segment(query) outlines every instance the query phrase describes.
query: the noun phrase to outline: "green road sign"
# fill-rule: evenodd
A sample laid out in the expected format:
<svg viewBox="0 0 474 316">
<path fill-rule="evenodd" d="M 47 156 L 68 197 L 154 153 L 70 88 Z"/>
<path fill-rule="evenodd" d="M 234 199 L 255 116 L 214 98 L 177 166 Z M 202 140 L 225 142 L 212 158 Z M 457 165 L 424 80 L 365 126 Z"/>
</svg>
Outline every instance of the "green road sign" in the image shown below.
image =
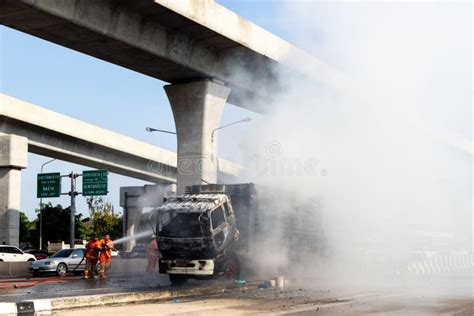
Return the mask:
<svg viewBox="0 0 474 316">
<path fill-rule="evenodd" d="M 44 173 L 37 175 L 37 198 L 42 198 L 59 197 L 61 189 L 61 178 L 60 173 Z"/>
<path fill-rule="evenodd" d="M 82 196 L 90 196 L 107 195 L 108 191 L 108 174 L 107 170 L 92 170 L 88 171 L 83 171 L 82 178 Z"/>
</svg>

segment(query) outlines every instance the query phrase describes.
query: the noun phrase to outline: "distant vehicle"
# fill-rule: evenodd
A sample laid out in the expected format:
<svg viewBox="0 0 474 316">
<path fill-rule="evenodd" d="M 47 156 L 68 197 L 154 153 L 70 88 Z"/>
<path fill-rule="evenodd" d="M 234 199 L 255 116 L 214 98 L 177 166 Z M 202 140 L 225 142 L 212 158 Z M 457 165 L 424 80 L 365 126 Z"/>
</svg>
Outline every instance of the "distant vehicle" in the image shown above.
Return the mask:
<svg viewBox="0 0 474 316">
<path fill-rule="evenodd" d="M 146 258 L 147 250 L 145 246 L 141 245 L 136 245 L 138 246 L 133 247 L 131 252 L 130 255 L 131 258 Z"/>
<path fill-rule="evenodd" d="M 35 249 L 34 245 L 30 242 L 20 242 L 19 247 L 22 251 L 26 252 L 26 250 L 33 249 Z"/>
<path fill-rule="evenodd" d="M 49 253 L 46 251 L 38 249 L 27 249 L 29 250 L 24 250 L 25 253 L 32 254 L 34 257 L 35 255 L 36 260 L 41 260 L 49 257 Z"/>
<path fill-rule="evenodd" d="M 39 260 L 34 262 L 30 268 L 30 272 L 34 275 L 39 275 L 43 273 L 55 273 L 59 276 L 64 276 L 68 271 L 80 272 L 84 270 L 85 266 L 85 259 L 84 257 L 85 253 L 85 249 L 64 249 L 60 250 L 50 257 L 46 259 Z"/>
<path fill-rule="evenodd" d="M 10 245 L 0 245 L 0 262 L 31 262 L 36 260 L 35 256 L 31 254 L 25 253 L 17 247 Z"/>
</svg>

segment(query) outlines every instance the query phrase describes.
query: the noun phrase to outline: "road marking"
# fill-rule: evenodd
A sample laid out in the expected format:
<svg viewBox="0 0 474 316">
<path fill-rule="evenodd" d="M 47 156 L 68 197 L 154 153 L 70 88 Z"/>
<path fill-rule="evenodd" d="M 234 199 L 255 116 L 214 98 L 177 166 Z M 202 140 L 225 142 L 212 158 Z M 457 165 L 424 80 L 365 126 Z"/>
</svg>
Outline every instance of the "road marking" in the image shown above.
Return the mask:
<svg viewBox="0 0 474 316">
<path fill-rule="evenodd" d="M 431 275 L 436 273 L 451 272 L 462 270 L 470 269 L 474 267 L 474 254 L 470 253 L 464 253 L 462 254 L 458 254 L 438 256 L 434 256 L 430 258 L 410 264 L 407 268 L 408 274 L 421 275 Z"/>
<path fill-rule="evenodd" d="M 106 290 L 115 289 L 117 288 L 111 287 L 104 287 L 102 288 L 88 288 L 74 289 L 63 291 L 61 292 L 63 293 L 62 297 L 64 297 L 64 293 L 81 292 L 86 292 L 84 295 L 88 295 L 87 292 L 94 291 Z"/>
<path fill-rule="evenodd" d="M 7 315 L 16 315 L 17 313 L 17 307 L 16 303 L 0 303 L 0 314 L 2 315 L 6 314 Z"/>
<path fill-rule="evenodd" d="M 16 296 L 26 295 L 30 293 L 10 293 L 8 294 L 4 294 L 0 295 L 0 297 L 4 297 L 13 296 L 18 297 Z"/>
<path fill-rule="evenodd" d="M 49 299 L 40 299 L 36 300 L 33 300 L 33 301 L 35 312 L 50 312 L 52 308 L 51 300 Z"/>
</svg>

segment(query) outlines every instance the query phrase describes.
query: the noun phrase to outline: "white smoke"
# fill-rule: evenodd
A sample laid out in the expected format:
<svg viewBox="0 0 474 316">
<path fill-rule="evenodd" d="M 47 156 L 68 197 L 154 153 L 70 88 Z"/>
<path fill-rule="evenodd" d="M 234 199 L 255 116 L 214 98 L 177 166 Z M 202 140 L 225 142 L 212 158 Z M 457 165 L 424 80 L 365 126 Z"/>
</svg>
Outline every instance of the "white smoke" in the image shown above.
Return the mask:
<svg viewBox="0 0 474 316">
<path fill-rule="evenodd" d="M 256 168 L 243 179 L 316 196 L 323 206 L 324 229 L 330 246 L 330 266 L 325 272 L 342 279 L 350 275 L 351 282 L 359 277 L 370 282 L 390 276 L 400 275 L 417 249 L 446 255 L 455 250 L 472 250 L 472 36 L 471 28 L 472 12 L 470 3 L 355 3 L 285 2 L 280 20 L 294 30 L 293 42 L 347 75 L 348 80 L 331 87 L 314 80 L 315 74 L 301 78 L 284 71 L 279 75 L 286 89 L 271 106 L 273 110 L 243 143 L 248 160 L 267 158 L 270 168 Z M 302 69 L 306 67 L 290 56 L 288 62 Z M 294 168 L 289 171 L 288 161 Z"/>
</svg>

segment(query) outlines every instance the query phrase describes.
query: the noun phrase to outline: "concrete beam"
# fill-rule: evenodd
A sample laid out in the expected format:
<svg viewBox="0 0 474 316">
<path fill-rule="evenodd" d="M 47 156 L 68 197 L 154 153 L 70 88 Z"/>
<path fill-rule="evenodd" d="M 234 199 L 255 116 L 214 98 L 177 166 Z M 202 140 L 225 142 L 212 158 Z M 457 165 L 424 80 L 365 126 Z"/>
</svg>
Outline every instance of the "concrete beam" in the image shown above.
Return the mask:
<svg viewBox="0 0 474 316">
<path fill-rule="evenodd" d="M 69 48 L 174 84 L 205 79 L 216 79 L 232 89 L 227 102 L 258 112 L 266 111 L 261 104 L 270 104 L 270 100 L 281 87 L 275 73 L 280 63 L 293 51 L 300 51 L 293 46 L 213 1 L 162 1 L 140 0 L 129 1 L 111 0 L 50 0 L 46 1 L 24 0 L 1 0 L 0 5 L 0 23 L 7 26 Z M 265 99 L 266 102 L 251 102 L 258 99 Z"/>
<path fill-rule="evenodd" d="M 5 95 L 0 93 L 0 133 L 20 135 L 28 138 L 28 151 L 34 153 L 95 168 L 103 168 L 115 173 L 156 183 L 176 183 L 177 154 L 175 153 L 84 122 Z M 218 171 L 222 170 L 222 176 L 238 176 L 242 169 L 239 165 L 223 159 L 218 159 Z"/>
<path fill-rule="evenodd" d="M 27 167 L 28 165 L 27 149 L 28 149 L 27 139 L 23 137 L 15 135 L 0 135 L 0 167 L 5 168 L 22 169 Z"/>
<path fill-rule="evenodd" d="M 8 244 L 19 246 L 19 218 L 21 194 L 21 169 L 27 168 L 27 139 L 23 137 L 15 135 L 0 135 L 0 242 L 5 242 Z"/>
</svg>

